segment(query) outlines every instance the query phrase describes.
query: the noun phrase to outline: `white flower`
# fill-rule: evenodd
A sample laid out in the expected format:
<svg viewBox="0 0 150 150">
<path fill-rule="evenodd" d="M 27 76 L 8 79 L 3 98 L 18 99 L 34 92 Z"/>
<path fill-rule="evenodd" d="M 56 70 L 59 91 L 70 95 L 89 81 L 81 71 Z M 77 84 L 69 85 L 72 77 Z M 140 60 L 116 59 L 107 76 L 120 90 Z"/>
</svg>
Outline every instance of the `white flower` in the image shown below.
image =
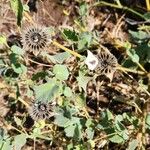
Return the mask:
<svg viewBox="0 0 150 150">
<path fill-rule="evenodd" d="M 91 52 L 88 50 L 87 53 L 87 57 L 85 61 L 85 63 L 88 67 L 89 70 L 95 70 L 97 67 L 99 62 L 97 57 Z"/>
</svg>

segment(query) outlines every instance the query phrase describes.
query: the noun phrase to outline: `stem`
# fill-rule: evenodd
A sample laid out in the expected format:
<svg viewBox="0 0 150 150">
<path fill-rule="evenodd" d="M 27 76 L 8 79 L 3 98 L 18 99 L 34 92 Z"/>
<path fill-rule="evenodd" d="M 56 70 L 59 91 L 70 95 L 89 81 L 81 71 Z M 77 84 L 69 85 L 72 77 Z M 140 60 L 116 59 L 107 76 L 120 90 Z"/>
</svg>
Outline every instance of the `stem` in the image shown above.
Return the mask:
<svg viewBox="0 0 150 150">
<path fill-rule="evenodd" d="M 134 102 L 131 103 L 131 102 L 119 100 L 120 99 L 117 99 L 113 100 L 119 102 L 132 106 L 137 109 L 140 114 L 142 114 L 142 112 L 138 105 Z"/>
<path fill-rule="evenodd" d="M 19 98 L 17 99 L 22 103 L 28 108 L 30 108 L 29 104 L 24 101 L 23 99 Z"/>
<path fill-rule="evenodd" d="M 28 13 L 26 12 L 24 12 L 24 15 L 27 20 L 34 25 L 35 25 L 35 23 Z"/>
<path fill-rule="evenodd" d="M 120 0 L 116 0 L 117 5 L 120 7 L 122 7 L 121 2 L 120 4 Z"/>
<path fill-rule="evenodd" d="M 118 66 L 117 69 L 122 71 L 125 72 L 129 72 L 141 75 L 144 75 L 146 73 L 142 71 L 138 71 L 131 69 L 120 66 Z"/>
<path fill-rule="evenodd" d="M 83 28 L 77 20 L 74 20 L 74 23 L 79 27 L 82 32 L 86 32 L 87 31 L 84 27 Z"/>
<path fill-rule="evenodd" d="M 23 134 L 25 133 L 15 127 L 11 125 L 11 128 L 17 131 L 22 134 Z"/>
<path fill-rule="evenodd" d="M 134 102 L 132 103 L 135 108 L 142 114 L 143 113 L 141 109 L 140 110 L 139 106 Z"/>
<path fill-rule="evenodd" d="M 146 25 L 138 27 L 138 30 L 150 30 L 150 26 L 149 25 Z"/>
<path fill-rule="evenodd" d="M 62 49 L 67 52 L 68 52 L 73 55 L 79 58 L 81 58 L 83 56 L 79 54 L 78 53 L 67 48 L 55 41 L 52 41 L 53 44 L 58 47 Z"/>
<path fill-rule="evenodd" d="M 0 64 L 0 66 L 4 67 L 8 67 L 8 65 L 2 64 Z"/>
<path fill-rule="evenodd" d="M 52 67 L 52 65 L 51 65 L 40 63 L 29 58 L 28 59 L 29 61 L 35 64 L 42 66 L 48 67 Z"/>
<path fill-rule="evenodd" d="M 147 11 L 150 11 L 150 0 L 146 0 Z"/>
<path fill-rule="evenodd" d="M 84 107 L 83 106 L 83 110 L 85 114 L 85 116 L 87 119 L 91 117 L 89 115 L 86 108 Z"/>
<path fill-rule="evenodd" d="M 20 101 L 22 103 L 28 108 L 30 108 L 29 104 L 27 103 L 22 99 L 20 97 L 16 98 L 16 96 L 15 91 L 12 91 L 14 92 L 9 95 L 16 99 Z"/>
<path fill-rule="evenodd" d="M 150 143 L 146 143 L 147 139 L 146 141 L 146 135 L 145 137 L 146 133 L 146 122 L 145 122 L 147 115 L 148 111 L 147 113 L 147 107 L 148 103 L 145 103 L 143 107 L 142 113 L 143 111 L 142 122 L 142 144 L 145 145 Z M 148 138 L 148 137 L 147 136 L 147 138 Z"/>
<path fill-rule="evenodd" d="M 136 64 L 142 69 L 140 70 L 143 70 L 146 74 L 147 72 L 144 68 L 140 63 L 139 63 Z"/>
<path fill-rule="evenodd" d="M 123 7 L 122 9 L 126 10 L 133 13 L 142 18 L 145 20 L 145 17 L 143 15 L 136 11 L 132 9 L 127 7 Z"/>
<path fill-rule="evenodd" d="M 100 141 L 100 140 L 108 138 L 114 135 L 117 135 L 117 133 L 110 133 L 112 134 L 105 135 L 101 137 L 94 140 L 94 142 Z"/>
<path fill-rule="evenodd" d="M 119 9 L 123 8 L 118 5 L 111 3 L 106 2 L 104 1 L 100 1 L 102 2 L 98 2 L 93 5 L 95 6 L 104 5 L 112 7 Z"/>
<path fill-rule="evenodd" d="M 115 4 L 102 1 L 100 2 L 98 2 L 94 4 L 94 6 L 105 5 L 105 6 L 109 6 L 114 8 L 126 10 L 133 13 L 142 18 L 145 19 L 145 17 L 143 15 L 136 11 L 132 9 L 127 7 L 123 7 L 122 5 L 117 5 Z"/>
</svg>

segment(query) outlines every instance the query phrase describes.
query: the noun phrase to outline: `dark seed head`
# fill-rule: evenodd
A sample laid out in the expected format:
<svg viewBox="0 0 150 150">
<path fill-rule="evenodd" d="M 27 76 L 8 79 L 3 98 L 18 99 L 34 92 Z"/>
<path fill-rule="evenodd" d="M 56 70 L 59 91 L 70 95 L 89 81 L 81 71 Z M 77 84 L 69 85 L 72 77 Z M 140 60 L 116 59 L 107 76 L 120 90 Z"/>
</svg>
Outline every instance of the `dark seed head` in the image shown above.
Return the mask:
<svg viewBox="0 0 150 150">
<path fill-rule="evenodd" d="M 48 33 L 49 32 L 45 29 L 47 28 L 41 27 L 29 27 L 29 28 L 23 31 L 21 37 L 22 37 L 22 41 L 21 39 L 23 47 L 26 51 L 30 51 L 34 53 L 35 54 L 37 54 L 42 51 L 46 49 L 51 41 L 50 36 Z"/>
<path fill-rule="evenodd" d="M 117 59 L 116 58 L 113 54 L 106 52 L 102 52 L 100 53 L 99 54 L 99 67 L 98 68 L 101 74 L 107 74 L 115 71 L 118 63 L 117 64 Z"/>
<path fill-rule="evenodd" d="M 50 104 L 50 103 L 39 102 L 35 102 L 31 107 L 29 110 L 29 113 L 32 118 L 32 119 L 37 120 L 35 121 L 42 119 L 40 120 L 48 119 L 52 116 L 54 105 L 54 103 Z"/>
<path fill-rule="evenodd" d="M 41 35 L 38 33 L 33 33 L 33 35 L 31 35 L 31 40 L 32 38 L 33 43 L 37 43 L 40 42 L 41 38 Z"/>
</svg>

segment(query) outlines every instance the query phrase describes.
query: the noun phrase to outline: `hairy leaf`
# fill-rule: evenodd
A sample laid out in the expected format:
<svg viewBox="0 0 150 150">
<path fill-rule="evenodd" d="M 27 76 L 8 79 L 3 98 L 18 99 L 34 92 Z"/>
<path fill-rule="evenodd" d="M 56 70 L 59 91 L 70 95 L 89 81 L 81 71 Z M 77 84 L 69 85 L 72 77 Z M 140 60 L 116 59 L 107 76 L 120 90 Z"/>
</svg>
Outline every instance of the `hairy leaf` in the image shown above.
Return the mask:
<svg viewBox="0 0 150 150">
<path fill-rule="evenodd" d="M 25 53 L 25 51 L 19 47 L 15 45 L 14 44 L 11 48 L 12 52 L 18 55 L 22 55 L 22 57 Z"/>
<path fill-rule="evenodd" d="M 21 0 L 10 0 L 11 7 L 15 14 L 17 18 L 17 25 L 20 26 L 21 26 L 21 22 L 23 15 L 23 6 Z"/>
<path fill-rule="evenodd" d="M 5 44 L 6 45 L 7 44 L 7 40 L 5 36 L 4 35 L 0 35 L 0 44 L 3 44 L 1 45 Z"/>
<path fill-rule="evenodd" d="M 74 41 L 78 41 L 78 36 L 76 32 L 68 29 L 64 29 L 63 34 L 66 39 L 76 42 Z"/>
<path fill-rule="evenodd" d="M 16 150 L 21 150 L 21 149 L 26 143 L 26 138 L 27 138 L 26 134 L 21 134 L 16 136 L 15 135 L 14 142 L 14 146 Z"/>
<path fill-rule="evenodd" d="M 69 72 L 66 66 L 65 65 L 61 65 L 57 64 L 53 67 L 53 73 L 55 74 L 56 78 L 62 81 L 65 80 L 67 80 L 69 76 Z"/>
<path fill-rule="evenodd" d="M 134 139 L 129 142 L 129 146 L 128 146 L 127 150 L 135 150 L 138 145 L 139 141 L 136 139 Z"/>
<path fill-rule="evenodd" d="M 60 82 L 56 82 L 56 81 L 55 79 L 51 79 L 50 81 L 44 84 L 37 86 L 34 87 L 35 94 L 36 100 L 41 101 L 49 102 L 50 101 L 54 98 L 62 93 L 62 84 Z"/>
<path fill-rule="evenodd" d="M 84 88 L 83 89 L 86 93 L 86 88 L 88 83 L 92 78 L 84 75 L 84 72 L 83 74 L 80 70 L 79 72 L 79 76 L 77 78 L 78 84 L 80 88 Z"/>
</svg>

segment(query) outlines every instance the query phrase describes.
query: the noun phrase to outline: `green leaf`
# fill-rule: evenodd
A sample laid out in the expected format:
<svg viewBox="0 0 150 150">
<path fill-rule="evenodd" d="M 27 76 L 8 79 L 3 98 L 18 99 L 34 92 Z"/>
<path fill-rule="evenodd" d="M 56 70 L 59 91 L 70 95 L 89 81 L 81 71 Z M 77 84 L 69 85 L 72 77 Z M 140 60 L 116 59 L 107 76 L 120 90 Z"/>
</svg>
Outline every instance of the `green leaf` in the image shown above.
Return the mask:
<svg viewBox="0 0 150 150">
<path fill-rule="evenodd" d="M 146 119 L 146 123 L 150 128 L 150 114 L 147 114 Z"/>
<path fill-rule="evenodd" d="M 87 119 L 86 122 L 86 124 L 85 124 L 88 129 L 92 124 L 93 126 L 93 122 L 92 119 Z"/>
<path fill-rule="evenodd" d="M 47 72 L 41 71 L 42 72 L 38 72 L 32 76 L 32 79 L 33 81 L 41 79 L 45 79 L 45 77 L 49 74 Z"/>
<path fill-rule="evenodd" d="M 19 74 L 23 74 L 24 72 L 24 75 L 27 71 L 27 67 L 20 63 L 19 62 L 17 54 L 13 53 L 11 53 L 9 57 L 11 62 L 11 66 L 15 73 Z"/>
<path fill-rule="evenodd" d="M 17 25 L 20 26 L 21 26 L 21 22 L 23 15 L 23 6 L 21 0 L 10 0 L 11 7 L 17 18 Z"/>
<path fill-rule="evenodd" d="M 110 109 L 106 109 L 106 114 L 108 121 L 111 120 L 115 119 L 114 118 L 113 114 L 108 110 Z"/>
<path fill-rule="evenodd" d="M 115 120 L 120 122 L 123 121 L 123 116 L 121 115 L 117 115 L 115 119 Z"/>
<path fill-rule="evenodd" d="M 92 39 L 92 34 L 87 32 L 85 32 L 81 34 L 79 38 L 80 38 L 79 42 L 78 43 L 78 50 L 83 50 L 81 49 L 87 48 L 91 45 Z"/>
<path fill-rule="evenodd" d="M 76 140 L 80 140 L 82 137 L 81 132 L 81 128 L 80 124 L 74 123 L 76 124 L 71 124 L 70 126 L 66 127 L 64 131 L 65 131 L 67 137 L 72 137 Z"/>
<path fill-rule="evenodd" d="M 135 48 L 135 50 L 136 52 L 140 58 L 140 62 L 145 63 L 147 62 L 150 63 L 150 52 L 149 48 L 150 50 L 150 45 L 146 44 L 148 43 L 143 43 L 139 45 Z"/>
<path fill-rule="evenodd" d="M 73 137 L 75 133 L 75 131 L 76 125 L 74 124 L 72 125 L 71 125 L 67 127 L 66 127 L 64 131 L 65 131 L 67 137 Z"/>
<path fill-rule="evenodd" d="M 123 116 L 128 122 L 129 120 L 129 124 L 130 123 L 136 128 L 138 128 L 140 124 L 140 123 L 137 117 L 136 116 L 132 116 L 131 114 L 124 113 Z"/>
<path fill-rule="evenodd" d="M 59 53 L 55 55 L 49 57 L 53 63 L 58 63 L 62 64 L 65 60 L 70 58 L 71 56 L 71 54 L 67 52 L 61 52 L 63 53 Z"/>
<path fill-rule="evenodd" d="M 86 150 L 84 149 L 82 144 L 78 145 L 76 145 L 73 150 Z"/>
<path fill-rule="evenodd" d="M 87 43 L 85 39 L 81 40 L 79 40 L 78 45 L 78 50 L 81 50 L 86 47 L 86 43 Z"/>
<path fill-rule="evenodd" d="M 5 64 L 3 59 L 0 59 L 0 64 L 1 66 L 0 67 L 5 67 Z"/>
<path fill-rule="evenodd" d="M 62 115 L 56 115 L 55 118 L 54 123 L 60 127 L 66 127 L 66 123 L 67 125 L 69 121 L 70 124 L 70 119 L 66 117 L 65 117 Z"/>
<path fill-rule="evenodd" d="M 105 130 L 109 128 L 110 128 L 110 124 L 113 122 L 108 121 L 108 119 L 105 115 L 105 119 L 104 117 L 97 126 L 98 129 Z M 113 128 L 113 123 L 112 126 Z"/>
<path fill-rule="evenodd" d="M 33 91 L 29 88 L 27 88 L 27 90 L 26 94 L 28 97 L 32 97 L 33 95 Z"/>
<path fill-rule="evenodd" d="M 90 144 L 91 150 L 93 147 L 94 149 L 96 144 L 94 140 L 88 140 L 88 144 Z"/>
<path fill-rule="evenodd" d="M 150 12 L 148 12 L 144 14 L 145 21 L 146 20 L 148 20 L 149 22 L 150 18 Z"/>
<path fill-rule="evenodd" d="M 86 106 L 86 96 L 85 98 L 84 94 L 79 94 L 81 95 L 76 95 L 75 102 L 76 106 L 79 106 L 77 107 L 81 108 Z"/>
<path fill-rule="evenodd" d="M 73 146 L 74 148 L 73 143 L 69 143 L 71 144 L 67 145 L 67 150 L 73 150 Z"/>
<path fill-rule="evenodd" d="M 86 130 L 86 134 L 88 139 L 93 139 L 94 135 L 94 130 L 91 128 L 87 128 Z"/>
<path fill-rule="evenodd" d="M 117 120 L 117 122 L 115 119 L 115 126 L 118 131 L 122 131 L 126 129 L 125 128 L 123 124 Z"/>
<path fill-rule="evenodd" d="M 17 64 L 13 64 L 11 65 L 13 70 L 15 71 L 13 72 L 16 72 L 18 74 L 22 74 L 27 72 L 27 67 L 22 64 L 16 63 Z"/>
<path fill-rule="evenodd" d="M 57 63 L 62 64 L 63 62 L 71 57 L 71 54 L 67 52 L 58 53 L 55 55 L 50 55 L 45 52 L 42 52 L 42 56 L 45 57 L 50 61 L 55 64 Z"/>
<path fill-rule="evenodd" d="M 79 10 L 79 14 L 82 16 L 86 15 L 87 11 L 88 11 L 88 7 L 87 3 L 84 2 L 80 4 Z"/>
<path fill-rule="evenodd" d="M 26 143 L 26 138 L 27 138 L 26 134 L 21 134 L 16 136 L 15 135 L 14 142 L 14 146 L 16 150 L 21 150 L 21 149 Z"/>
<path fill-rule="evenodd" d="M 76 124 L 75 132 L 74 137 L 75 140 L 81 140 L 82 136 L 81 128 L 82 130 L 82 128 L 80 124 Z"/>
<path fill-rule="evenodd" d="M 55 74 L 56 78 L 62 81 L 65 80 L 67 80 L 69 76 L 69 72 L 66 66 L 65 65 L 61 65 L 57 64 L 53 67 L 53 73 Z"/>
<path fill-rule="evenodd" d="M 5 36 L 4 35 L 0 35 L 0 44 L 3 45 L 3 44 L 7 45 L 7 40 Z"/>
<path fill-rule="evenodd" d="M 67 107 L 62 108 L 64 109 L 58 108 L 56 111 L 56 113 L 54 123 L 61 127 L 66 127 L 76 123 L 80 124 L 80 118 L 76 117 L 73 117 L 73 113 L 74 114 L 77 112 L 76 109 L 66 106 Z"/>
<path fill-rule="evenodd" d="M 23 10 L 29 12 L 30 12 L 29 8 L 30 7 L 26 4 L 23 5 Z"/>
<path fill-rule="evenodd" d="M 6 130 L 5 130 L 2 128 L 0 128 L 0 140 L 3 140 L 5 138 L 6 134 Z"/>
<path fill-rule="evenodd" d="M 139 57 L 136 53 L 134 49 L 127 49 L 127 53 L 129 57 L 130 57 L 133 62 L 138 63 L 139 63 Z"/>
<path fill-rule="evenodd" d="M 124 139 L 124 140 L 128 140 L 129 138 L 129 133 L 127 129 L 126 129 L 122 132 L 121 133 L 121 134 Z"/>
<path fill-rule="evenodd" d="M 33 129 L 33 133 L 34 133 L 34 135 L 40 135 L 41 134 L 41 128 L 39 127 L 40 126 L 39 123 L 36 124 L 36 128 Z M 38 125 L 37 125 L 38 124 Z M 38 127 L 37 127 L 38 126 Z"/>
<path fill-rule="evenodd" d="M 138 145 L 139 141 L 136 139 L 131 139 L 133 140 L 129 142 L 129 146 L 128 146 L 127 150 L 135 150 Z"/>
<path fill-rule="evenodd" d="M 149 36 L 146 32 L 142 31 L 139 31 L 137 32 L 129 30 L 129 32 L 135 40 L 136 39 L 142 40 L 148 38 Z"/>
<path fill-rule="evenodd" d="M 64 29 L 63 34 L 63 35 L 66 39 L 76 42 L 74 41 L 78 41 L 78 37 L 77 33 L 73 30 L 73 31 L 69 29 Z"/>
<path fill-rule="evenodd" d="M 124 61 L 122 64 L 122 66 L 123 66 L 127 68 L 129 68 L 135 70 L 138 68 L 138 65 L 131 60 L 131 58 L 128 58 L 125 60 Z"/>
<path fill-rule="evenodd" d="M 11 63 L 13 64 L 17 64 L 18 62 L 18 56 L 16 54 L 12 53 L 11 53 L 9 57 Z"/>
<path fill-rule="evenodd" d="M 50 81 L 44 84 L 37 86 L 34 87 L 35 94 L 36 100 L 41 101 L 49 102 L 50 101 L 54 98 L 62 93 L 62 85 L 61 83 L 56 81 L 55 79 L 51 79 Z"/>
<path fill-rule="evenodd" d="M 16 123 L 18 126 L 22 126 L 22 122 L 19 118 L 14 116 L 14 119 Z"/>
<path fill-rule="evenodd" d="M 19 47 L 15 45 L 14 44 L 11 48 L 12 52 L 18 55 L 22 55 L 22 57 L 25 53 L 25 51 Z"/>
<path fill-rule="evenodd" d="M 85 74 L 80 71 L 79 72 L 79 76 L 77 78 L 78 83 L 79 87 L 79 88 L 83 88 L 83 89 L 86 93 L 86 88 L 89 81 L 92 80 L 92 77 L 88 77 L 84 75 Z"/>
<path fill-rule="evenodd" d="M 7 141 L 3 143 L 2 150 L 12 150 L 12 146 L 10 140 L 5 140 Z"/>
<path fill-rule="evenodd" d="M 109 140 L 114 143 L 119 143 L 117 144 L 125 142 L 124 138 L 121 136 L 117 134 L 112 136 L 111 137 L 110 135 Z"/>
<path fill-rule="evenodd" d="M 70 87 L 65 87 L 64 91 L 64 95 L 67 97 L 71 97 L 73 93 L 72 94 L 72 89 L 71 91 Z"/>
<path fill-rule="evenodd" d="M 71 117 L 69 125 L 68 123 L 67 126 L 72 124 L 76 124 L 80 125 L 81 124 L 80 119 L 81 118 L 75 117 Z"/>
</svg>

